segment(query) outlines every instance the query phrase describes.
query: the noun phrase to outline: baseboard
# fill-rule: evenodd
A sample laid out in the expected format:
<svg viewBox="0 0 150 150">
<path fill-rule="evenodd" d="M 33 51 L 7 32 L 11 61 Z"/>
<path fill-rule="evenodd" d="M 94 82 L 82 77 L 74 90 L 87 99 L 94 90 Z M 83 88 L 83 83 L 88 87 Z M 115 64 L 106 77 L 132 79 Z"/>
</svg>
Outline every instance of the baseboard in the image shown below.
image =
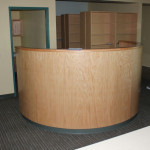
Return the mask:
<svg viewBox="0 0 150 150">
<path fill-rule="evenodd" d="M 14 93 L 10 93 L 12 94 L 0 95 L 0 101 L 2 99 L 6 99 L 16 97 Z"/>
</svg>

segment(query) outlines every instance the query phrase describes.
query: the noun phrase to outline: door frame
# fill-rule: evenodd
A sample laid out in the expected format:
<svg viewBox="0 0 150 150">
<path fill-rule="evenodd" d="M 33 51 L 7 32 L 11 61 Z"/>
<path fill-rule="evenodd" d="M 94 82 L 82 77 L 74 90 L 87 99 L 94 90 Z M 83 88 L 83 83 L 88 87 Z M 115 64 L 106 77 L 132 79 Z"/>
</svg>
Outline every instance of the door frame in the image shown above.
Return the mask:
<svg viewBox="0 0 150 150">
<path fill-rule="evenodd" d="M 12 65 L 13 73 L 13 77 L 14 91 L 14 95 L 16 98 L 17 94 L 16 84 L 15 80 L 16 81 L 15 75 L 14 64 L 13 47 L 13 43 L 12 30 L 12 24 L 11 11 L 20 11 L 24 10 L 28 11 L 33 10 L 31 11 L 36 10 L 34 11 L 39 10 L 44 10 L 45 12 L 45 18 L 46 34 L 46 49 L 49 49 L 50 47 L 49 31 L 49 8 L 47 7 L 9 7 L 9 18 L 10 30 L 10 34 L 11 50 Z"/>
</svg>

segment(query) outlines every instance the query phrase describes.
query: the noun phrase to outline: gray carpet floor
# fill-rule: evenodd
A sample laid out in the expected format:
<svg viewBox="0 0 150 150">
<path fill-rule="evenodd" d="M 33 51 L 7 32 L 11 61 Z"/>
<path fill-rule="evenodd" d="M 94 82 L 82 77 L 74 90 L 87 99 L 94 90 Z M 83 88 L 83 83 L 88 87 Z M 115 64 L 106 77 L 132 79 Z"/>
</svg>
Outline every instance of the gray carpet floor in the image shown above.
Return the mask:
<svg viewBox="0 0 150 150">
<path fill-rule="evenodd" d="M 145 88 L 145 84 L 143 84 L 141 88 L 140 103 L 140 109 L 138 114 L 136 118 L 132 121 L 126 125 L 118 129 L 110 131 L 93 134 L 80 135 L 66 134 L 62 134 L 54 133 L 42 128 L 33 125 L 26 121 L 22 116 L 19 111 L 19 107 L 18 100 L 17 98 L 1 99 L 0 102 L 0 150 L 71 150 L 108 139 L 113 137 L 139 129 L 150 125 L 150 90 L 146 90 Z"/>
</svg>

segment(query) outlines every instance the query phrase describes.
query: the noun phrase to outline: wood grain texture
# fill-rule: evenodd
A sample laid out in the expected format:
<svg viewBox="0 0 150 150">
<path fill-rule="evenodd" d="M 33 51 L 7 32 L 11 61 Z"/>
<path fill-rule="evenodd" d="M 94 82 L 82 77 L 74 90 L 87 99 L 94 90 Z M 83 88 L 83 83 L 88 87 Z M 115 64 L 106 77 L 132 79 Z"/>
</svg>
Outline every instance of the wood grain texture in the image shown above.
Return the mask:
<svg viewBox="0 0 150 150">
<path fill-rule="evenodd" d="M 80 48 L 80 14 L 68 14 L 67 17 L 68 15 L 68 20 L 67 22 L 68 26 L 67 30 L 68 29 L 67 33 L 68 37 L 67 42 L 67 48 Z"/>
<path fill-rule="evenodd" d="M 91 11 L 89 12 L 84 12 L 80 14 L 81 16 L 81 24 L 82 33 L 81 38 L 81 44 L 82 48 L 95 49 L 95 48 L 110 47 L 110 45 L 115 45 L 115 13 L 105 12 L 95 11 Z M 85 29 L 85 30 L 82 29 L 86 28 Z"/>
<path fill-rule="evenodd" d="M 137 14 L 135 13 L 128 13 L 108 12 L 94 11 L 90 11 L 88 12 L 84 12 L 80 13 L 81 19 L 81 42 L 80 44 L 82 48 L 94 49 L 97 48 L 104 48 L 115 47 L 119 40 L 133 41 L 136 42 L 137 40 Z"/>
<path fill-rule="evenodd" d="M 64 14 L 66 15 L 62 15 L 62 34 L 63 44 L 62 48 L 80 48 L 80 14 Z"/>
<path fill-rule="evenodd" d="M 86 19 L 86 35 L 85 33 L 86 38 L 85 36 L 86 42 L 85 41 L 86 45 L 85 47 L 88 49 L 91 49 L 91 43 L 92 45 L 91 38 L 91 18 L 92 16 L 90 12 L 87 12 L 85 16 L 86 17 L 85 21 Z"/>
<path fill-rule="evenodd" d="M 120 40 L 124 40 L 137 42 L 137 14 L 135 13 L 117 13 L 116 16 L 116 38 L 117 42 Z"/>
<path fill-rule="evenodd" d="M 118 45 L 120 48 L 123 47 L 129 47 L 136 46 L 138 44 L 135 42 L 129 41 L 125 41 L 121 40 L 119 42 L 118 40 Z"/>
<path fill-rule="evenodd" d="M 61 27 L 62 29 L 61 24 L 61 16 L 56 16 L 56 26 L 57 40 L 57 49 L 61 49 L 62 47 L 62 40 Z"/>
<path fill-rule="evenodd" d="M 104 127 L 120 123 L 129 119 L 135 115 L 138 111 L 138 99 L 141 68 L 141 47 L 134 47 L 130 48 L 122 48 L 103 50 L 83 50 L 79 51 L 63 50 L 37 50 L 25 48 L 17 48 L 17 67 L 20 110 L 23 115 L 29 119 L 37 123 L 48 126 L 69 129 L 87 129 Z"/>
<path fill-rule="evenodd" d="M 81 12 L 80 15 L 80 47 L 84 49 L 86 49 L 86 12 Z"/>
<path fill-rule="evenodd" d="M 67 40 L 66 29 L 67 31 L 66 26 L 66 15 L 61 15 L 61 29 L 62 43 L 62 48 L 67 48 L 66 43 Z"/>
</svg>

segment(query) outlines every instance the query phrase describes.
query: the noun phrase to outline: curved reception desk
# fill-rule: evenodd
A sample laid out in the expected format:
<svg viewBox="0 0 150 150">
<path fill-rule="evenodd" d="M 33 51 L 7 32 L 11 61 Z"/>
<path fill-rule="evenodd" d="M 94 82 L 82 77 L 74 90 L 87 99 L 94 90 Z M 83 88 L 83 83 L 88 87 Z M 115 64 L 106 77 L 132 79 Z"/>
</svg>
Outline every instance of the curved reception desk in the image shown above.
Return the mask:
<svg viewBox="0 0 150 150">
<path fill-rule="evenodd" d="M 43 125 L 51 130 L 58 132 L 71 133 L 92 133 L 119 126 L 129 121 L 138 113 L 139 95 L 139 89 L 141 74 L 141 46 L 136 47 L 105 49 L 75 50 L 61 50 L 43 49 L 17 48 L 17 53 L 16 57 L 17 63 L 18 89 L 19 95 L 20 111 L 25 118 L 38 125 Z"/>
</svg>

